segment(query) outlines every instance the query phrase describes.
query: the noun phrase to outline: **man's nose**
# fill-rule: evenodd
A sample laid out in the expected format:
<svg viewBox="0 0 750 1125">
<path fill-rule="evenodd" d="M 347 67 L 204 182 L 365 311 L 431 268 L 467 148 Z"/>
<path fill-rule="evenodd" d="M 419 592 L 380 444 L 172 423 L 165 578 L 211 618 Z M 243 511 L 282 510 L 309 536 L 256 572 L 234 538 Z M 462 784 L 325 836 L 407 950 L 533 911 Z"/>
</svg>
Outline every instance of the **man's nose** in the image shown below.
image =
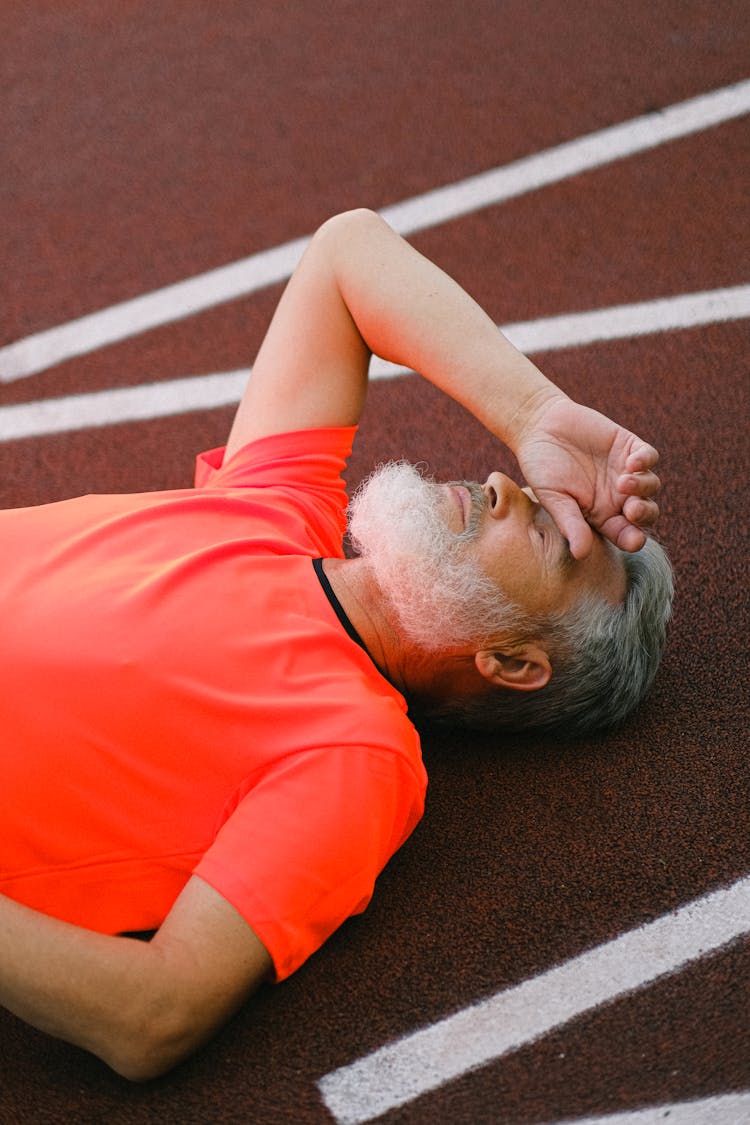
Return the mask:
<svg viewBox="0 0 750 1125">
<path fill-rule="evenodd" d="M 520 501 L 528 501 L 528 499 L 518 486 L 504 473 L 497 471 L 490 474 L 482 487 L 487 503 L 487 507 L 491 516 L 496 519 L 503 519 L 517 506 Z"/>
</svg>

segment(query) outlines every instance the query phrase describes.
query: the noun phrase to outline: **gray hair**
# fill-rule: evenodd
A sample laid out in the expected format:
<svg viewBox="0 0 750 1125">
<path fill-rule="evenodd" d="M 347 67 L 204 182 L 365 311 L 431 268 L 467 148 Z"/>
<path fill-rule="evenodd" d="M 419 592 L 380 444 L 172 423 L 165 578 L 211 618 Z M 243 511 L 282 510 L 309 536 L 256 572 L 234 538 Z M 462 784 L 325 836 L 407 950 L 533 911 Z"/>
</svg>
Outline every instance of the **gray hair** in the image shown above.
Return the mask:
<svg viewBox="0 0 750 1125">
<path fill-rule="evenodd" d="M 542 620 L 524 622 L 524 634 L 542 636 L 548 647 L 553 673 L 545 687 L 534 691 L 493 689 L 475 697 L 426 705 L 424 714 L 434 718 L 482 729 L 500 730 L 549 731 L 554 729 L 567 736 L 584 735 L 619 724 L 637 706 L 652 685 L 663 650 L 673 597 L 673 571 L 662 547 L 651 538 L 638 553 L 621 552 L 628 588 L 623 602 L 615 605 L 592 593 L 583 594 L 567 612 Z"/>
</svg>

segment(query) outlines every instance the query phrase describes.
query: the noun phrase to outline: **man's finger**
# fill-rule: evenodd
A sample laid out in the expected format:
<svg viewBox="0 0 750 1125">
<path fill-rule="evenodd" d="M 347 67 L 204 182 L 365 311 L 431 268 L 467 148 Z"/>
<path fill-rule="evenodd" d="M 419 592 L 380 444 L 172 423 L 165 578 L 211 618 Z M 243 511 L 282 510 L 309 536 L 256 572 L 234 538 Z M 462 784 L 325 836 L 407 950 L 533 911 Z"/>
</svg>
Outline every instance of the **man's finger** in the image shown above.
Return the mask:
<svg viewBox="0 0 750 1125">
<path fill-rule="evenodd" d="M 660 490 L 661 482 L 658 476 L 649 470 L 643 472 L 622 474 L 617 481 L 618 492 L 648 498 L 655 496 Z"/>
<path fill-rule="evenodd" d="M 625 467 L 627 473 L 635 473 L 653 469 L 659 461 L 659 453 L 654 447 L 642 441 L 629 455 L 626 460 Z"/>
<path fill-rule="evenodd" d="M 641 498 L 629 497 L 623 505 L 623 514 L 632 525 L 649 528 L 657 523 L 660 513 L 659 505 L 654 501 Z"/>
<path fill-rule="evenodd" d="M 631 524 L 625 526 L 619 534 L 616 541 L 616 545 L 622 550 L 628 552 L 637 552 L 642 548 L 646 540 L 646 534 L 639 528 Z"/>
</svg>

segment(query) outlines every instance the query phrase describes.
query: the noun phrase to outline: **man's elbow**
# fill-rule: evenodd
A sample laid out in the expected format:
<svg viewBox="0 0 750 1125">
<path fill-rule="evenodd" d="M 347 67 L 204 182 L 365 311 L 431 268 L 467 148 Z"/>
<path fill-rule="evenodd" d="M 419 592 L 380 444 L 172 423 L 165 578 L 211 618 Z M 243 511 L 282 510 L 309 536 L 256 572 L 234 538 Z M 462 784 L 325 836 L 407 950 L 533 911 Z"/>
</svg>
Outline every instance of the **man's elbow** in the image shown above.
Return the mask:
<svg viewBox="0 0 750 1125">
<path fill-rule="evenodd" d="M 202 1032 L 174 1012 L 151 1020 L 146 1024 L 131 1028 L 99 1053 L 104 1062 L 120 1076 L 134 1083 L 143 1083 L 162 1076 L 189 1057 L 210 1037 L 210 1032 Z"/>
<path fill-rule="evenodd" d="M 364 207 L 360 207 L 335 214 L 324 222 L 318 229 L 315 237 L 319 240 L 327 236 L 340 236 L 347 240 L 359 232 L 363 232 L 375 227 L 386 228 L 387 224 L 377 212 Z"/>
<path fill-rule="evenodd" d="M 178 1047 L 173 1044 L 133 1044 L 127 1047 L 120 1045 L 111 1052 L 103 1053 L 102 1058 L 113 1071 L 123 1078 L 134 1083 L 144 1083 L 160 1077 L 167 1073 L 190 1056 L 197 1048 L 198 1044 L 189 1044 L 183 1047 Z"/>
</svg>

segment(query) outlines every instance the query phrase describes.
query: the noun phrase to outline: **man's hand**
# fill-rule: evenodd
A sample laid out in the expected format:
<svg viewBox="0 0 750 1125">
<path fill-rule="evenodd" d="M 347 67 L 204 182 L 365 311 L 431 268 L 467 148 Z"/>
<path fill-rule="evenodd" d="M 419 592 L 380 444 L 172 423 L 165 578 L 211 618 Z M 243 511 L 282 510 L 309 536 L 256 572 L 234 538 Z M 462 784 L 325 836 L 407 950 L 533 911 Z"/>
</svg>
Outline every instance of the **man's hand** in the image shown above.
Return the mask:
<svg viewBox="0 0 750 1125">
<path fill-rule="evenodd" d="M 660 487 L 659 479 L 653 470 L 659 460 L 656 449 L 598 412 L 576 403 L 560 392 L 545 397 L 533 412 L 513 447 L 523 474 L 540 502 L 550 514 L 567 540 L 574 558 L 583 558 L 591 551 L 592 527 L 625 551 L 637 551 L 643 546 L 646 536 L 644 531 L 656 522 L 660 513 L 655 498 Z"/>
</svg>

